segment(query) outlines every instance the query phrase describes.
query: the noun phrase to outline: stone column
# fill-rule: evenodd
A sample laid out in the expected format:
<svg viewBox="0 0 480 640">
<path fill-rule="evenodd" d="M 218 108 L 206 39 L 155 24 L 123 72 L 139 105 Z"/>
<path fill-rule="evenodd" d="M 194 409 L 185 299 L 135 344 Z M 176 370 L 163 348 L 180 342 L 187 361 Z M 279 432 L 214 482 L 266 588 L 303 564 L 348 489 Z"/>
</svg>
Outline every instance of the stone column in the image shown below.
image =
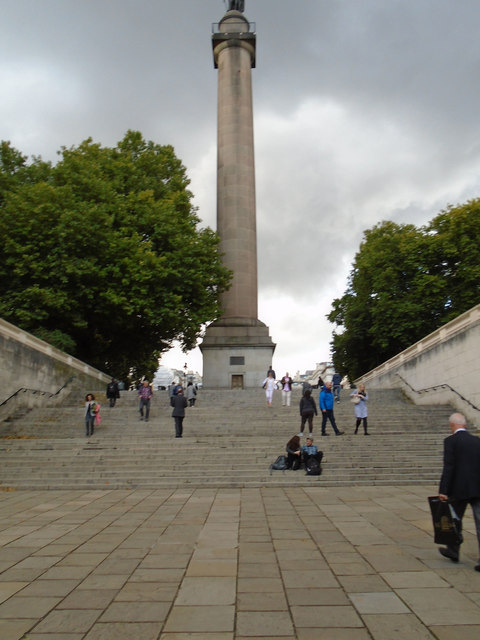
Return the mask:
<svg viewBox="0 0 480 640">
<path fill-rule="evenodd" d="M 218 72 L 218 130 L 217 171 L 217 230 L 220 236 L 220 250 L 224 255 L 224 264 L 233 271 L 232 287 L 222 297 L 223 320 L 241 324 L 256 324 L 258 315 L 257 296 L 256 207 L 251 69 L 255 64 L 255 34 L 250 32 L 248 21 L 242 13 L 229 10 L 219 25 L 219 33 L 214 42 L 214 59 Z"/>
<path fill-rule="evenodd" d="M 251 67 L 255 67 L 256 35 L 247 19 L 241 11 L 231 10 L 225 14 L 212 38 L 214 65 L 218 70 L 218 144 L 217 167 L 217 227 L 224 264 L 234 273 L 231 287 L 222 297 L 222 317 L 207 328 L 201 347 L 204 362 L 203 381 L 205 388 L 246 388 L 259 386 L 264 378 L 275 348 L 266 325 L 258 319 L 257 290 L 256 209 Z"/>
</svg>

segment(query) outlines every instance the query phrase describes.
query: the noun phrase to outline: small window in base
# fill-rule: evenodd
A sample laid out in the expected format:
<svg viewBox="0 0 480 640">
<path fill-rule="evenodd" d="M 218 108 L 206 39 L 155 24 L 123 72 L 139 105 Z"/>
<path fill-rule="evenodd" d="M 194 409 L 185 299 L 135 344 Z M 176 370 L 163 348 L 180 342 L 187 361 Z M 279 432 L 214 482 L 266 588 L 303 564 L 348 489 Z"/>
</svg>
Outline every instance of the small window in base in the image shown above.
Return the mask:
<svg viewBox="0 0 480 640">
<path fill-rule="evenodd" d="M 231 357 L 230 358 L 230 365 L 244 365 L 245 363 L 245 357 L 241 356 L 233 356 Z"/>
</svg>

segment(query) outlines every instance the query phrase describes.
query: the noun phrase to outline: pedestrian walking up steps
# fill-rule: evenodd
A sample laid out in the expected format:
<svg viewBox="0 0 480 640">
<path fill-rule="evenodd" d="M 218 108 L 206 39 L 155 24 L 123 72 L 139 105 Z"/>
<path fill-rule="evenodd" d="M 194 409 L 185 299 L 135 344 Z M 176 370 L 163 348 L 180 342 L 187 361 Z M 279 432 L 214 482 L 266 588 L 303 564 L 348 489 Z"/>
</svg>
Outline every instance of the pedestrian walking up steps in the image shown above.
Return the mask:
<svg viewBox="0 0 480 640">
<path fill-rule="evenodd" d="M 320 437 L 321 415 L 314 419 L 314 441 L 324 453 L 322 476 L 308 477 L 304 471 L 269 471 L 269 465 L 279 455 L 284 453 L 286 441 L 300 430 L 299 408 L 300 392 L 292 392 L 292 407 L 281 407 L 280 393 L 275 393 L 273 408 L 266 407 L 264 392 L 260 389 L 239 391 L 200 391 L 195 407 L 186 409 L 183 439 L 176 439 L 167 391 L 155 392 L 149 422 L 139 421 L 136 392 L 124 392 L 114 408 L 108 407 L 104 396 L 96 394 L 102 405 L 102 421 L 92 437 L 85 438 L 83 398 L 75 406 L 36 409 L 0 424 L 0 489 L 94 489 L 139 488 L 300 486 L 311 485 L 336 486 L 357 485 L 432 484 L 438 481 L 442 463 L 442 442 L 448 431 L 448 417 L 453 409 L 443 406 L 414 406 L 395 390 L 371 390 L 369 402 L 369 437 L 363 436 L 363 427 L 354 435 L 355 420 L 346 390 L 340 403 L 335 405 L 335 416 L 339 427 L 346 435 L 336 437 L 328 424 L 329 437 Z"/>
</svg>

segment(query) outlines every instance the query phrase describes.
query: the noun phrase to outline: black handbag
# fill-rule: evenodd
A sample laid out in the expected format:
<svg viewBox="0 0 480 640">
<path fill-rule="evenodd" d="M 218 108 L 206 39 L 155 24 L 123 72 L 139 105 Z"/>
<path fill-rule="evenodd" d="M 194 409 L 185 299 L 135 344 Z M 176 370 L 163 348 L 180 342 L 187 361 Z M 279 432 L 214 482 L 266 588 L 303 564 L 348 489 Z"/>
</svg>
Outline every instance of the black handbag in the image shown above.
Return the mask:
<svg viewBox="0 0 480 640">
<path fill-rule="evenodd" d="M 438 496 L 428 497 L 432 517 L 434 530 L 434 542 L 437 544 L 443 544 L 451 546 L 459 546 L 463 541 L 463 537 L 461 531 L 461 522 L 453 507 L 449 502 L 440 500 Z"/>
</svg>

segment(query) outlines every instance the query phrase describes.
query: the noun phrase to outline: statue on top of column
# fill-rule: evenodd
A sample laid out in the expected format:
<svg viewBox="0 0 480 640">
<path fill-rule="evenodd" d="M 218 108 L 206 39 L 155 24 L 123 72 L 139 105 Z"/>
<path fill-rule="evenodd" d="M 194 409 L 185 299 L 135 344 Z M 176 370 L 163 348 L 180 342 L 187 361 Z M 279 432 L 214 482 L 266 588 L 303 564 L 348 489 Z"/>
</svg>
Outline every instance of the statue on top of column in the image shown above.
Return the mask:
<svg viewBox="0 0 480 640">
<path fill-rule="evenodd" d="M 228 0 L 228 10 L 236 10 L 242 12 L 244 12 L 245 4 L 244 0 Z"/>
</svg>

